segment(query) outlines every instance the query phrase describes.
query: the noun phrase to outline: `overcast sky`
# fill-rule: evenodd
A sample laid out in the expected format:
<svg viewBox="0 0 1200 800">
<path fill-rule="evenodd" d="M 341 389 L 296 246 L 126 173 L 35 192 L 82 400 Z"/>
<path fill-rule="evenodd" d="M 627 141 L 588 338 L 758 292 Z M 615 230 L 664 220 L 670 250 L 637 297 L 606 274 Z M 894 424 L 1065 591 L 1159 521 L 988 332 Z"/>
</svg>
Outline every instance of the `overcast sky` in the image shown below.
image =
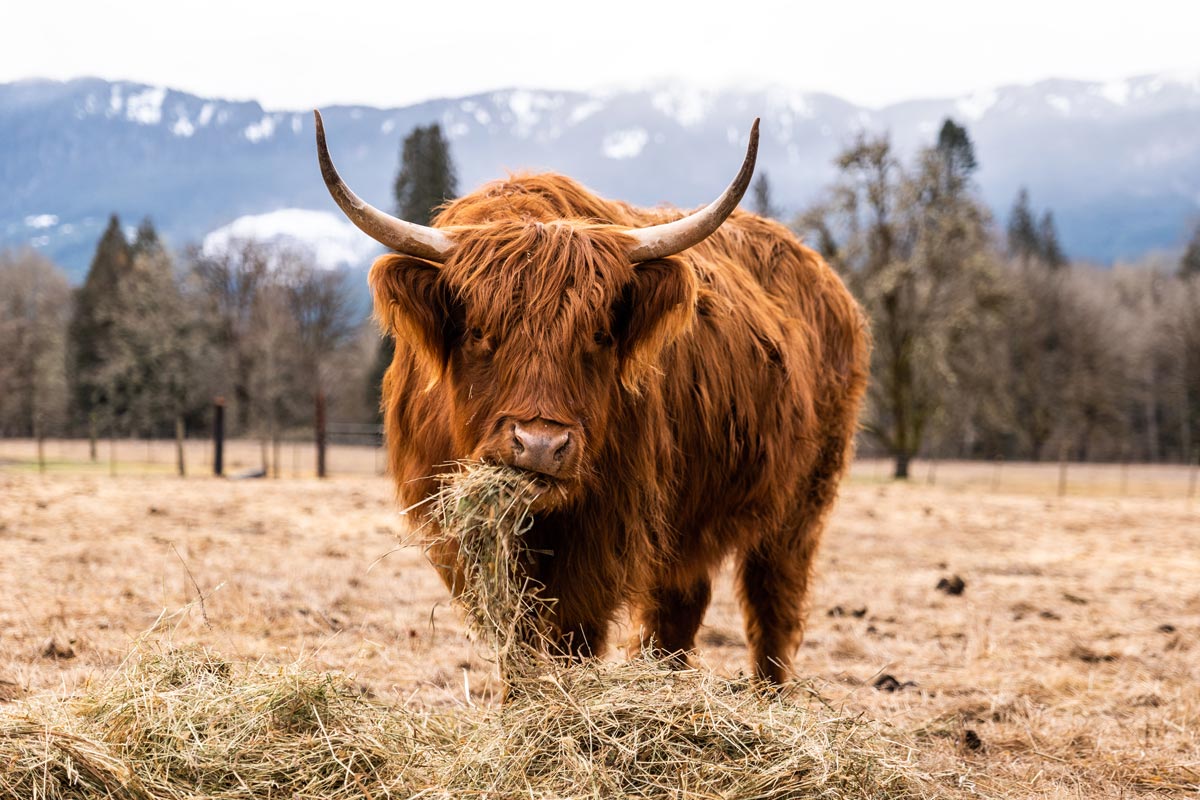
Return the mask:
<svg viewBox="0 0 1200 800">
<path fill-rule="evenodd" d="M 847 2 L 773 2 L 769 0 L 552 2 L 465 1 L 411 2 L 208 0 L 129 0 L 73 2 L 13 0 L 0 11 L 0 83 L 27 77 L 67 78 L 88 75 L 166 85 L 207 96 L 258 100 L 273 110 L 343 103 L 395 105 L 510 86 L 571 89 L 633 84 L 663 78 L 681 78 L 706 86 L 770 83 L 828 92 L 871 106 L 918 97 L 953 95 L 1002 84 L 1030 82 L 1049 77 L 1108 79 L 1161 71 L 1200 72 L 1200 3 L 1196 0 L 1141 0 L 1133 4 L 1058 0 Z"/>
</svg>

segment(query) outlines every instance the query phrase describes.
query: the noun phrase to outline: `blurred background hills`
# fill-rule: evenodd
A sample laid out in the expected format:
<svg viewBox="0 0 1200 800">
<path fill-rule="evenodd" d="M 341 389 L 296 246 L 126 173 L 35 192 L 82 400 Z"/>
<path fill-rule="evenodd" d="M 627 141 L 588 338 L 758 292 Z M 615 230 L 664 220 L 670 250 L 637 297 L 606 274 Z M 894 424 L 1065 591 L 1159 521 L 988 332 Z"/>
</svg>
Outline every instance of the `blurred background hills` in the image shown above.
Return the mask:
<svg viewBox="0 0 1200 800">
<path fill-rule="evenodd" d="M 786 220 L 816 200 L 837 175 L 833 158 L 861 132 L 889 132 L 897 153 L 908 154 L 930 144 L 947 116 L 965 126 L 975 144 L 981 198 L 1002 223 L 1020 187 L 1026 186 L 1039 206 L 1053 207 L 1063 247 L 1073 258 L 1108 264 L 1158 250 L 1181 251 L 1200 203 L 1200 83 L 1200 73 L 1150 75 L 1109 82 L 1053 80 L 980 91 L 966 96 L 916 100 L 871 109 L 825 94 L 771 87 L 710 91 L 671 81 L 640 88 L 584 92 L 507 89 L 392 108 L 345 106 L 324 108 L 334 158 L 346 179 L 366 199 L 389 210 L 401 138 L 416 126 L 437 122 L 447 137 L 463 191 L 513 170 L 555 170 L 569 174 L 604 195 L 643 204 L 694 205 L 708 200 L 723 187 L 741 156 L 752 117 L 762 115 L 764 136 L 758 168 L 770 176 L 773 201 Z M 73 282 L 80 282 L 111 212 L 133 222 L 150 213 L 166 243 L 172 247 L 244 237 L 298 239 L 310 244 L 323 267 L 362 266 L 377 249 L 334 211 L 315 166 L 311 110 L 266 110 L 258 102 L 229 102 L 145 84 L 86 78 L 68 81 L 26 80 L 0 86 L 0 248 L 30 244 L 63 267 Z"/>
</svg>

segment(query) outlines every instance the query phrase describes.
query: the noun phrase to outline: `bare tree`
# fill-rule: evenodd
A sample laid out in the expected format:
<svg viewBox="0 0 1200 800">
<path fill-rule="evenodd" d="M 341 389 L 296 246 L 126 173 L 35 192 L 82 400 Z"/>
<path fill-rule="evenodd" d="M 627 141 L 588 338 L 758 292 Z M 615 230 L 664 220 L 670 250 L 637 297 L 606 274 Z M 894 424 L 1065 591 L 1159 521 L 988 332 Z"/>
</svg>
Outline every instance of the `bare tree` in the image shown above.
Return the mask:
<svg viewBox="0 0 1200 800">
<path fill-rule="evenodd" d="M 71 306 L 71 292 L 64 274 L 53 264 L 32 250 L 0 253 L 0 359 L 0 434 L 30 436 L 40 440 L 50 431 L 61 429 L 66 419 L 68 389 L 66 378 L 66 332 Z"/>
<path fill-rule="evenodd" d="M 338 355 L 361 327 L 361 316 L 355 311 L 342 273 L 319 269 L 308 250 L 254 241 L 235 241 L 219 252 L 192 251 L 191 283 L 207 318 L 211 345 L 215 353 L 210 381 L 215 392 L 234 398 L 234 430 L 241 434 L 257 434 L 263 442 L 263 462 L 267 469 L 267 443 L 271 442 L 277 455 L 279 439 L 287 429 L 312 422 L 314 394 L 330 390 L 327 376 Z M 370 363 L 356 358 L 357 370 L 352 380 L 337 382 L 332 395 L 349 394 L 354 408 L 361 407 L 358 388 L 365 382 Z"/>
<path fill-rule="evenodd" d="M 253 387 L 259 365 L 260 346 L 253 340 L 260 323 L 262 296 L 271 280 L 271 255 L 268 247 L 255 241 L 239 240 L 213 253 L 194 247 L 189 254 L 188 285 L 201 317 L 201 325 L 212 348 L 212 357 L 205 365 L 205 378 L 213 393 L 232 399 L 233 429 L 240 432 L 250 429 L 254 413 L 252 401 Z"/>
<path fill-rule="evenodd" d="M 913 170 L 907 172 L 893 154 L 887 137 L 862 137 L 836 160 L 841 174 L 830 201 L 801 219 L 801 225 L 815 231 L 831 262 L 844 275 L 871 317 L 873 337 L 872 379 L 868 392 L 867 430 L 895 460 L 895 478 L 908 478 L 910 461 L 920 449 L 928 431 L 946 417 L 949 388 L 957 381 L 955 352 L 969 340 L 966 334 L 979 310 L 979 295 L 992 267 L 987 232 L 988 219 L 979 202 L 969 193 L 966 170 L 974 161 L 950 158 L 937 147 L 922 151 Z"/>
</svg>

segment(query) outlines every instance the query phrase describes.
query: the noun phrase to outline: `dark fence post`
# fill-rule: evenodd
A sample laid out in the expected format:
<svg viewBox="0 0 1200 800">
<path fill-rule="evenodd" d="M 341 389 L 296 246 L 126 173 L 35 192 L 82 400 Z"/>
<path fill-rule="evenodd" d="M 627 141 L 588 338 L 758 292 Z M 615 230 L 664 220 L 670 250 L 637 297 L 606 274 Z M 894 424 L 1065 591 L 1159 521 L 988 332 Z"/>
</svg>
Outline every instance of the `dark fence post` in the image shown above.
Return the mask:
<svg viewBox="0 0 1200 800">
<path fill-rule="evenodd" d="M 326 478 L 326 419 L 325 396 L 322 390 L 318 390 L 315 399 L 315 429 L 316 451 L 316 462 L 317 478 Z"/>
<path fill-rule="evenodd" d="M 224 420 L 225 402 L 223 397 L 217 397 L 214 401 L 213 432 L 213 444 L 214 448 L 213 465 L 213 471 L 215 476 L 219 477 L 223 476 L 223 468 Z"/>
<path fill-rule="evenodd" d="M 97 429 L 96 413 L 92 410 L 88 415 L 89 456 L 90 461 L 94 463 L 98 462 L 97 440 L 98 436 Z"/>
<path fill-rule="evenodd" d="M 179 477 L 186 477 L 185 449 L 185 444 L 186 432 L 184 420 L 182 416 L 176 416 L 175 424 L 176 458 L 177 472 Z"/>
</svg>

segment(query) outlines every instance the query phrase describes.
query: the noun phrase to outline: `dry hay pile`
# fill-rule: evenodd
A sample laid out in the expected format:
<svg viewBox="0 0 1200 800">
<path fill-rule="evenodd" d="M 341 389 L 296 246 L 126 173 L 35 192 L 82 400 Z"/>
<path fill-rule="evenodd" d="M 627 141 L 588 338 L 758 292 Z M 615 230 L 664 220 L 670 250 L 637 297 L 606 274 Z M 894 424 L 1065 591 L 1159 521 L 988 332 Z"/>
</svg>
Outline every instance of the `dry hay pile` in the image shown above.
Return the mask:
<svg viewBox="0 0 1200 800">
<path fill-rule="evenodd" d="M 141 800 L 164 798 L 363 797 L 403 790 L 398 757 L 416 741 L 415 731 L 406 731 L 407 717 L 390 715 L 366 704 L 344 678 L 292 669 L 277 670 L 239 669 L 202 650 L 137 652 L 122 672 L 70 699 L 38 698 L 19 705 L 0 717 L 0 798 L 28 800 L 59 798 L 105 798 Z M 371 785 L 370 795 L 358 787 Z"/>
<path fill-rule="evenodd" d="M 536 631 L 538 606 L 514 565 L 522 558 L 518 541 L 532 497 L 509 474 L 470 470 L 438 500 L 439 514 L 464 536 L 460 556 L 474 586 L 462 598 L 477 635 L 511 664 L 512 700 L 497 708 L 442 711 L 384 707 L 363 697 L 348 677 L 287 668 L 229 664 L 204 650 L 138 650 L 121 671 L 70 698 L 38 697 L 0 710 L 0 800 L 244 798 L 383 798 L 388 797 L 485 798 L 912 798 L 936 796 L 935 784 L 914 770 L 903 747 L 887 740 L 872 723 L 838 714 L 810 694 L 797 701 L 701 671 L 679 670 L 642 658 L 622 664 L 595 662 L 573 666 L 537 659 L 532 649 L 511 644 L 526 622 Z M 503 601 L 486 609 L 472 603 Z"/>
</svg>

